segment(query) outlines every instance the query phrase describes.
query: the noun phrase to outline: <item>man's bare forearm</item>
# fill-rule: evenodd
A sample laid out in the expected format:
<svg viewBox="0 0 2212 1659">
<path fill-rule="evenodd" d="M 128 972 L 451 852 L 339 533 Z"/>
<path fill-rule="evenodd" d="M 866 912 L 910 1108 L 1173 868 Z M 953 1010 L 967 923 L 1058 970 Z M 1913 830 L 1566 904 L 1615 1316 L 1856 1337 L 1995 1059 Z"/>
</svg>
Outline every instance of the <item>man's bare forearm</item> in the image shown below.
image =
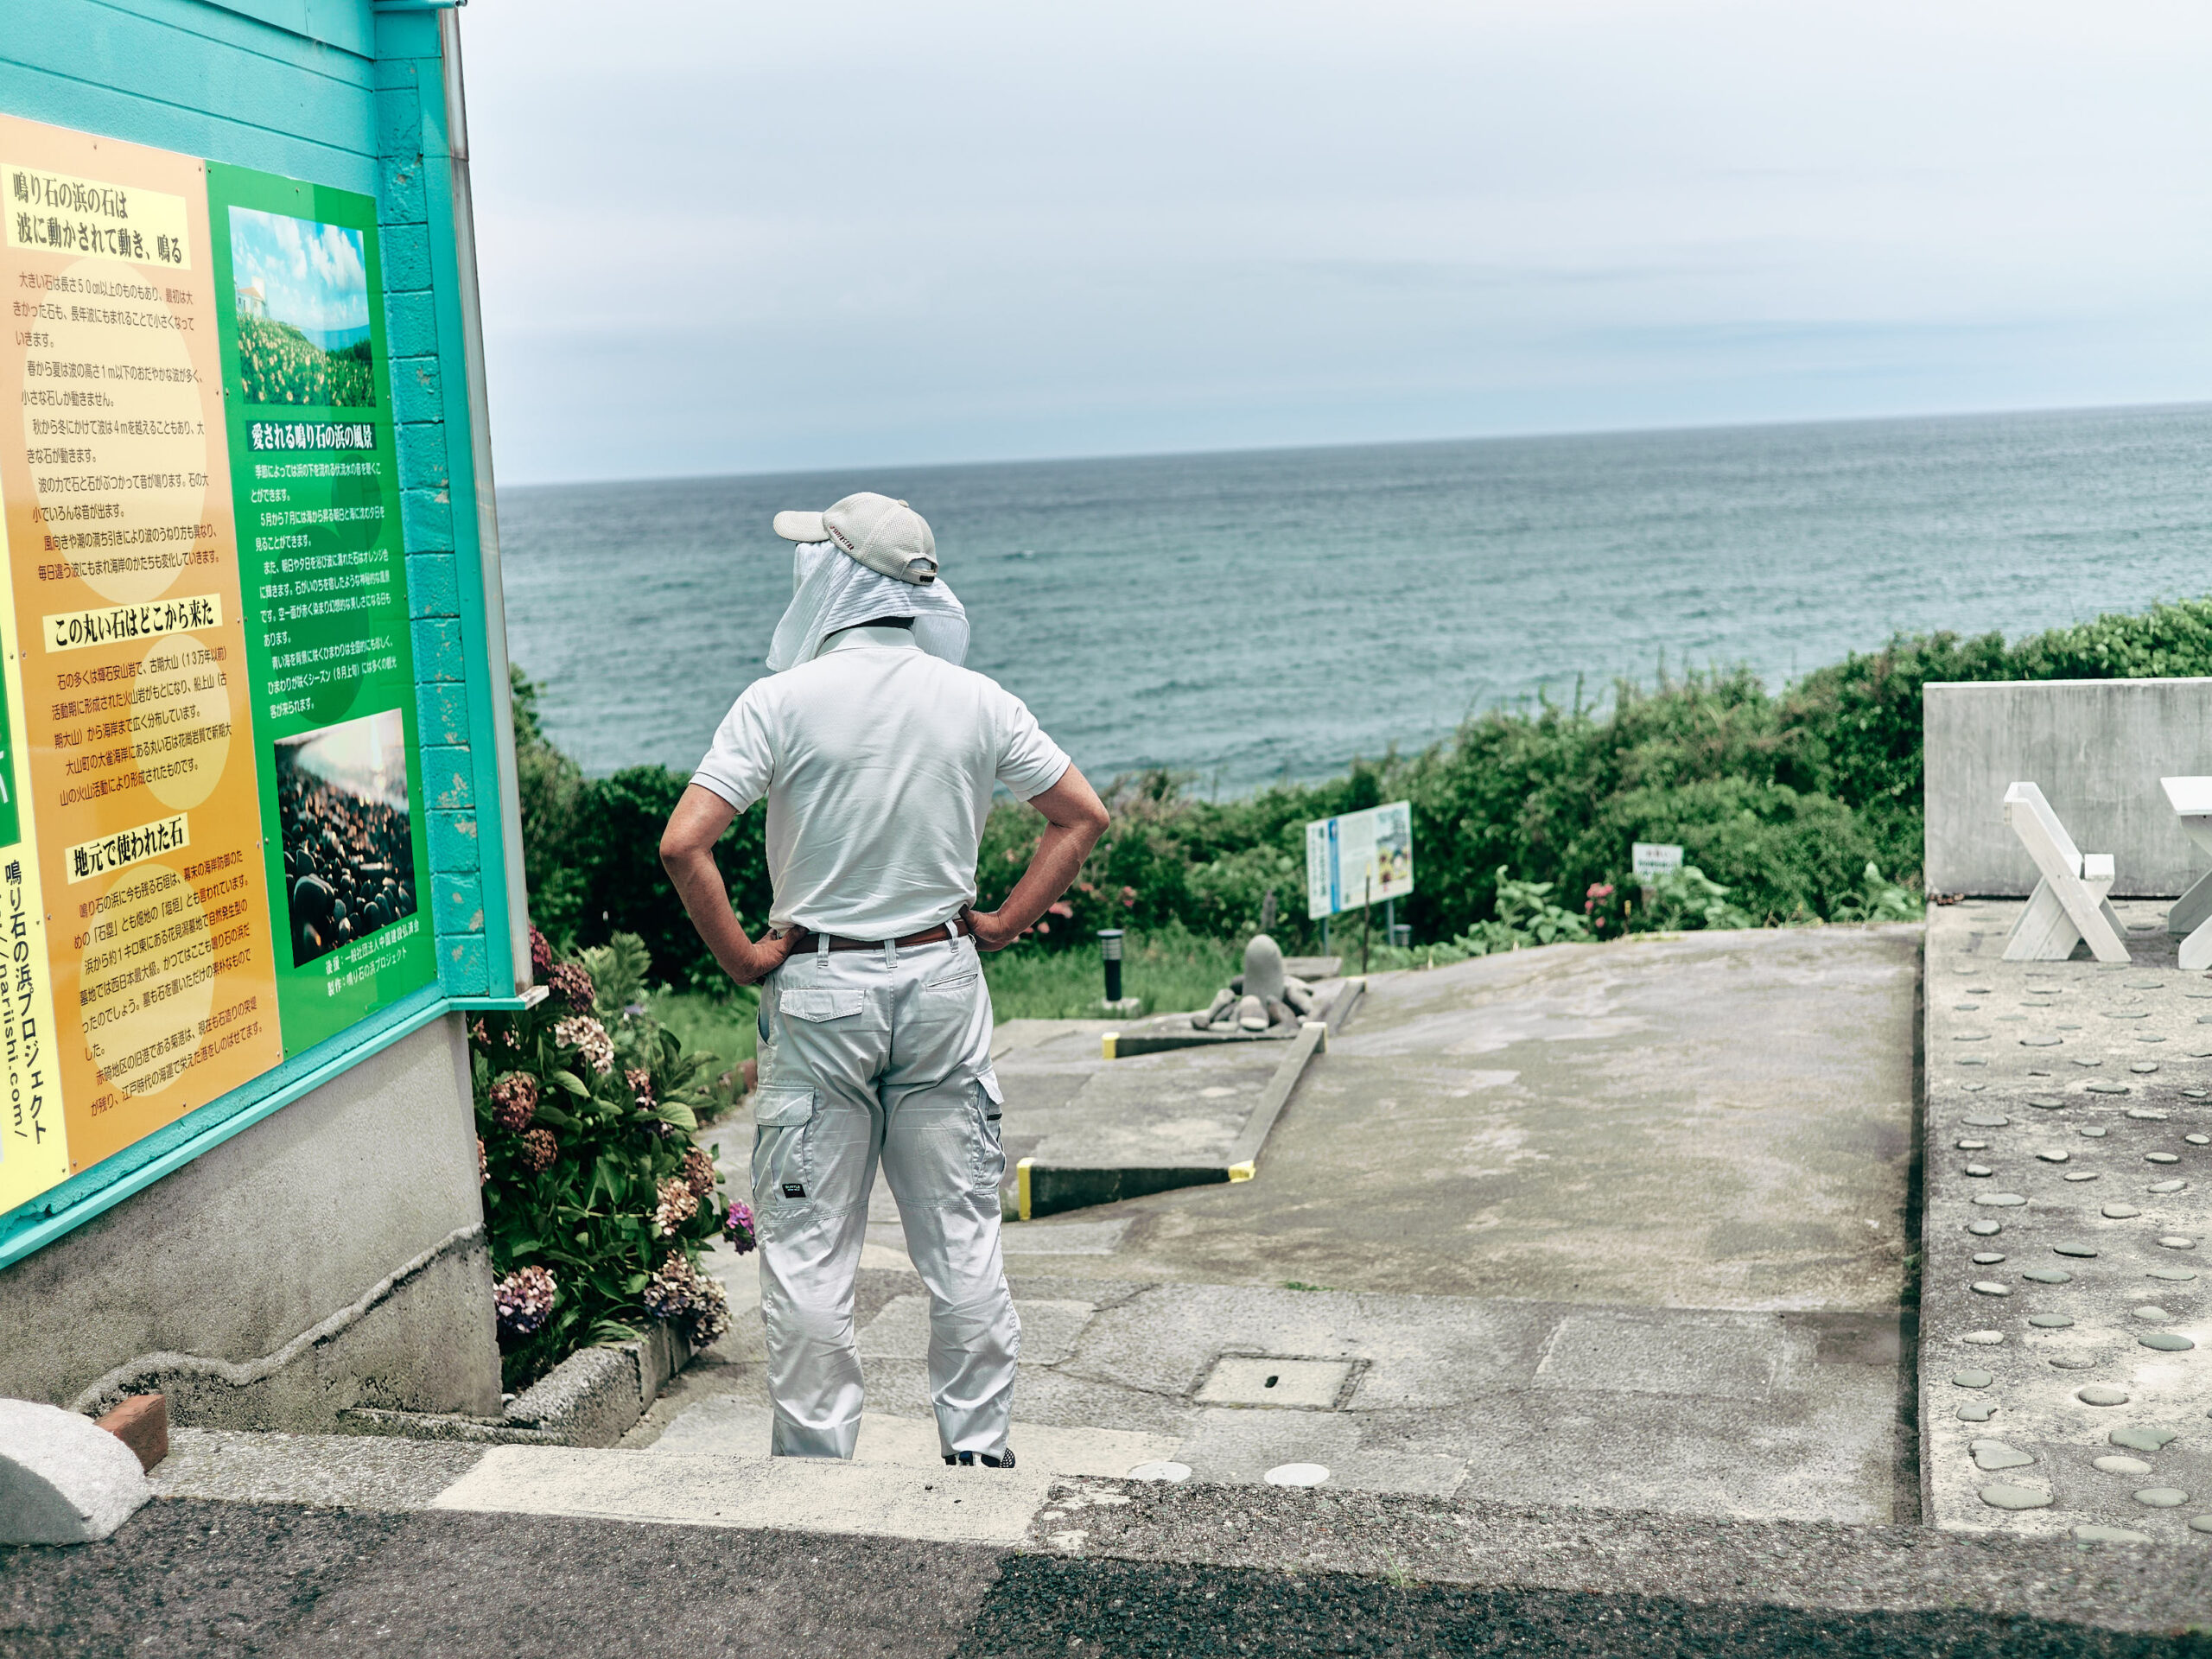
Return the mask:
<svg viewBox="0 0 2212 1659">
<path fill-rule="evenodd" d="M 1108 824 L 1106 810 L 1081 773 L 1071 765 L 1058 785 L 1030 802 L 1047 818 L 1047 824 L 1021 878 L 995 912 L 969 914 L 978 947 L 989 950 L 1002 949 L 1028 930 L 1069 887 Z"/>
<path fill-rule="evenodd" d="M 696 930 L 720 966 L 738 984 L 753 984 L 775 970 L 789 954 L 793 939 L 766 937 L 757 944 L 749 939 L 729 901 L 727 887 L 712 856 L 712 846 L 735 815 L 731 808 L 711 792 L 694 784 L 679 801 L 661 841 L 661 860 Z"/>
</svg>

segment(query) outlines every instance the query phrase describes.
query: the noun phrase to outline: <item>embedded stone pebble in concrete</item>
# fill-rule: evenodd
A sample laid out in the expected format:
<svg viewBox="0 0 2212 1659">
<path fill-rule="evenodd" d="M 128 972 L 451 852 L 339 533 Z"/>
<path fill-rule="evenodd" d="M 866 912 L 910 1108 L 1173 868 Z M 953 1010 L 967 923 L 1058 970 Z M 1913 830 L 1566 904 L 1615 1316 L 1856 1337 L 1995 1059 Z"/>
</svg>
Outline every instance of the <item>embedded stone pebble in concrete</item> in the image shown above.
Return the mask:
<svg viewBox="0 0 2212 1659">
<path fill-rule="evenodd" d="M 2182 1522 L 2212 1498 L 2152 1523 L 2132 1492 L 2204 1486 L 2198 1461 L 2212 1459 L 2212 1373 L 2190 1350 L 2212 1344 L 2212 1306 L 2194 1306 L 2195 1282 L 2143 1276 L 2212 1236 L 2212 1179 L 2196 1179 L 2194 1148 L 2212 1147 L 2212 982 L 2178 974 L 2159 905 L 2116 900 L 2135 959 L 2132 975 L 2088 963 L 2006 964 L 1999 958 L 2018 903 L 1993 900 L 1929 912 L 1925 972 L 1954 993 L 1923 1001 L 1923 1053 L 1988 1062 L 1967 1071 L 1933 1064 L 1927 1082 L 1924 1234 L 1967 1233 L 1975 1242 L 1955 1255 L 1929 1251 L 1921 1296 L 1923 1383 L 1948 1397 L 1923 1396 L 1928 1422 L 1961 1425 L 1954 1439 L 1930 1433 L 1923 1442 L 1929 1522 L 1942 1527 L 2064 1537 L 2108 1547 L 2171 1539 Z M 1998 1313 L 1994 1272 L 2022 1256 L 1999 1288 L 2026 1287 L 2024 1306 L 2004 1308 L 2005 1332 L 1971 1329 Z M 2197 1421 L 2204 1445 L 2160 1454 L 2171 1434 L 2157 1421 Z M 2032 1457 L 2040 1466 L 1994 1472 L 1986 1453 L 1993 1443 Z M 1982 1387 L 1947 1386 L 1970 1347 Z M 2056 1121 L 2023 1143 L 2009 1139 L 2010 1128 Z M 2149 1301 L 2151 1286 L 2183 1286 L 2160 1306 Z M 2003 1423 L 2003 1442 L 1970 1441 Z"/>
<path fill-rule="evenodd" d="M 2133 1494 L 2135 1501 L 2148 1507 L 2164 1509 L 2181 1507 L 2190 1502 L 2190 1493 L 2178 1488 L 2161 1486 L 2139 1490 Z"/>
<path fill-rule="evenodd" d="M 1979 1389 L 1989 1387 L 1994 1381 L 1993 1375 L 1987 1371 L 1969 1368 L 1955 1370 L 1950 1380 L 1957 1387 Z"/>
<path fill-rule="evenodd" d="M 1308 1463 L 1293 1463 L 1279 1465 L 1266 1471 L 1263 1479 L 1270 1485 L 1291 1487 L 1317 1487 L 1328 1480 L 1330 1472 L 1326 1466 Z"/>
<path fill-rule="evenodd" d="M 2196 1271 L 2186 1268 L 2161 1267 L 2147 1269 L 2147 1276 L 2163 1281 L 2182 1282 L 2191 1281 L 2197 1277 Z"/>
<path fill-rule="evenodd" d="M 2051 1492 L 2048 1489 L 2005 1483 L 1993 1483 L 1980 1488 L 1980 1496 L 1983 1503 L 1995 1508 L 2010 1510 L 2018 1510 L 2049 1507 L 2053 1501 Z"/>
<path fill-rule="evenodd" d="M 1995 1297 L 2007 1297 L 2012 1293 L 2009 1286 L 1993 1281 L 1974 1281 L 1971 1288 L 1978 1294 Z"/>
<path fill-rule="evenodd" d="M 1994 1173 L 1993 1167 L 1984 1165 L 1970 1163 L 1963 1166 L 1962 1173 L 1967 1176 L 1976 1178 L 1987 1178 Z"/>
<path fill-rule="evenodd" d="M 2032 1465 L 2036 1460 L 2033 1456 L 2002 1440 L 1986 1439 L 1971 1441 L 1970 1452 L 1978 1468 L 1992 1472 Z M 2145 1465 L 2140 1471 L 2149 1473 L 2149 1465 Z"/>
</svg>

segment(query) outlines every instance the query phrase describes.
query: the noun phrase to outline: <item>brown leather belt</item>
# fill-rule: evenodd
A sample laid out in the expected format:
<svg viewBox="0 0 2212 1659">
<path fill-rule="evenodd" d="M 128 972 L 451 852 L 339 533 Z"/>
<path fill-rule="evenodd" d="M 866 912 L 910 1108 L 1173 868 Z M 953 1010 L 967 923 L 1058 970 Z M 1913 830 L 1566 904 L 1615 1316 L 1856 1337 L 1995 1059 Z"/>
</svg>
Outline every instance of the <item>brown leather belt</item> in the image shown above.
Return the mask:
<svg viewBox="0 0 2212 1659">
<path fill-rule="evenodd" d="M 887 942 L 858 940 L 830 936 L 827 944 L 830 951 L 881 950 L 887 943 L 901 949 L 950 941 L 961 936 L 967 931 L 963 921 L 956 921 Z M 819 949 L 820 936 L 798 929 L 798 938 L 794 944 L 792 954 Z"/>
</svg>

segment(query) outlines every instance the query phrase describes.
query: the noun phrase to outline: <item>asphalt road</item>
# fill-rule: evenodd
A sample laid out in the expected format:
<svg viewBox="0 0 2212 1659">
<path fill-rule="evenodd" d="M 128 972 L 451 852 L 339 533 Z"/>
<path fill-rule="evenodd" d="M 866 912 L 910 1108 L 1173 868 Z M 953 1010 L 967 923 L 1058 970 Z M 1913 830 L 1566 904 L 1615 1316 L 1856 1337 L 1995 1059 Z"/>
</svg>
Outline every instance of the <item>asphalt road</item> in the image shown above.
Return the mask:
<svg viewBox="0 0 2212 1659">
<path fill-rule="evenodd" d="M 2212 1654 L 2212 1637 L 2180 1632 L 2123 1632 L 1966 1607 L 1881 1612 L 1808 1611 L 1743 1600 L 1417 1583 L 1404 1577 L 1146 1560 L 1066 1558 L 931 1543 L 519 1516 L 317 1510 L 283 1505 L 171 1499 L 150 1505 L 108 1542 L 76 1549 L 0 1548 L 0 1652 L 13 1659 L 66 1656 L 384 1656 L 612 1658 L 664 1654 L 1017 1659 L 1103 1656 L 1525 1654 L 1675 1656 L 2194 1656 Z"/>
</svg>

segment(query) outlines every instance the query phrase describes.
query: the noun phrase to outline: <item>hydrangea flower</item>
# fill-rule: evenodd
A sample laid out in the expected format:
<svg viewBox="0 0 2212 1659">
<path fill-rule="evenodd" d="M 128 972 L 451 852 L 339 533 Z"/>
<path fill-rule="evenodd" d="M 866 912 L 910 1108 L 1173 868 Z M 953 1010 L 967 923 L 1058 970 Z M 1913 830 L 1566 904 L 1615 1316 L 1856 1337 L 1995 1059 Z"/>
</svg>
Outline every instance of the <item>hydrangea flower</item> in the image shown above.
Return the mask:
<svg viewBox="0 0 2212 1659">
<path fill-rule="evenodd" d="M 552 1272 L 544 1267 L 532 1265 L 518 1268 L 505 1275 L 494 1287 L 495 1305 L 499 1329 L 502 1337 L 522 1338 L 533 1334 L 543 1325 L 557 1301 L 558 1289 Z"/>
<path fill-rule="evenodd" d="M 647 1067 L 639 1066 L 625 1070 L 625 1081 L 632 1091 L 638 1106 L 642 1110 L 652 1110 L 655 1104 L 650 1071 Z"/>
<path fill-rule="evenodd" d="M 559 1020 L 553 1033 L 557 1045 L 580 1050 L 598 1074 L 606 1075 L 613 1070 L 615 1056 L 612 1039 L 599 1021 L 588 1014 L 576 1014 Z"/>
<path fill-rule="evenodd" d="M 551 1130 L 543 1128 L 528 1129 L 520 1137 L 522 1147 L 522 1161 L 531 1173 L 540 1173 L 551 1165 L 558 1153 L 558 1143 Z"/>
<path fill-rule="evenodd" d="M 537 1079 L 527 1073 L 515 1072 L 505 1075 L 493 1084 L 488 1091 L 494 1121 L 511 1132 L 520 1134 L 531 1126 L 540 1097 Z"/>
<path fill-rule="evenodd" d="M 681 1250 L 671 1250 L 659 1270 L 652 1275 L 640 1297 L 650 1313 L 665 1322 L 683 1321 L 687 1336 L 694 1347 L 707 1347 L 728 1332 L 730 1325 L 727 1294 L 719 1281 L 698 1273 Z"/>
<path fill-rule="evenodd" d="M 589 1014 L 594 1007 L 595 988 L 588 971 L 576 963 L 562 963 L 552 969 L 547 981 L 550 996 L 566 1002 L 577 1014 Z"/>
<path fill-rule="evenodd" d="M 696 1216 L 698 1207 L 698 1196 L 681 1176 L 671 1176 L 660 1180 L 658 1189 L 659 1201 L 652 1220 L 656 1234 L 673 1236 L 681 1225 Z"/>
<path fill-rule="evenodd" d="M 488 1155 L 482 1138 L 478 1136 L 476 1145 L 479 1156 L 479 1180 L 480 1187 L 488 1182 Z"/>
<path fill-rule="evenodd" d="M 533 978 L 541 979 L 550 972 L 554 964 L 554 955 L 549 942 L 542 932 L 533 925 L 529 930 L 530 949 Z"/>
<path fill-rule="evenodd" d="M 757 1246 L 754 1216 L 749 1206 L 741 1201 L 732 1201 L 723 1227 L 723 1236 L 740 1255 L 750 1252 Z"/>
<path fill-rule="evenodd" d="M 712 1197 L 717 1175 L 711 1157 L 703 1148 L 695 1145 L 686 1149 L 681 1177 L 692 1193 L 702 1200 Z"/>
</svg>

